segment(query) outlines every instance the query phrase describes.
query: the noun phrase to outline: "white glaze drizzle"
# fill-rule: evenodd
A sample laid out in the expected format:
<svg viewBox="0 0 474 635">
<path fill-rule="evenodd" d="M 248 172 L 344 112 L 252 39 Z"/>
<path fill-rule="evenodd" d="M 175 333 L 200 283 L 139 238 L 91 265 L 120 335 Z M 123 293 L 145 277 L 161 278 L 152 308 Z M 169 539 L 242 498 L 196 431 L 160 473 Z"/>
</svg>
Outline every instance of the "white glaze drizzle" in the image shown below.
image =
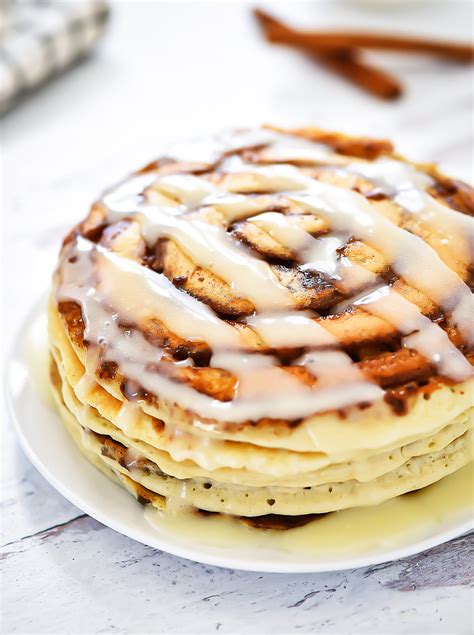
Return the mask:
<svg viewBox="0 0 474 635">
<path fill-rule="evenodd" d="M 197 207 L 208 197 L 215 193 L 218 190 L 208 181 L 190 174 L 176 174 L 160 177 L 154 184 L 154 189 L 164 194 L 173 198 L 177 198 L 182 205 L 189 209 Z"/>
<path fill-rule="evenodd" d="M 471 372 L 471 366 L 464 356 L 454 345 L 443 330 L 420 312 L 418 308 L 388 286 L 381 286 L 380 288 L 354 301 L 354 305 L 359 306 L 394 325 L 403 336 L 402 342 L 405 347 L 416 350 L 438 367 L 440 373 L 457 380 L 465 379 Z"/>
<path fill-rule="evenodd" d="M 358 382 L 358 390 L 360 390 L 361 382 L 364 382 L 364 378 L 361 372 L 348 355 L 341 351 L 329 350 L 331 351 L 312 351 L 302 356 L 296 363 L 308 369 L 318 380 L 319 385 L 329 386 L 344 383 L 347 390 L 348 383 Z"/>
<path fill-rule="evenodd" d="M 241 338 L 238 332 L 227 323 L 219 319 L 211 309 L 184 292 L 179 290 L 165 277 L 135 262 L 117 255 L 79 236 L 74 252 L 78 259 L 74 263 L 67 262 L 67 256 L 62 268 L 63 280 L 59 295 L 79 302 L 84 310 L 87 319 L 86 299 L 97 297 L 97 302 L 105 301 L 114 306 L 120 307 L 120 320 L 124 323 L 135 324 L 150 317 L 156 317 L 168 325 L 177 334 L 192 341 L 201 340 L 208 343 L 213 347 L 233 347 L 241 345 Z M 125 288 L 127 293 L 123 294 Z"/>
<path fill-rule="evenodd" d="M 138 462 L 145 457 L 137 450 L 131 447 L 128 447 L 125 453 L 124 458 L 124 464 L 126 468 L 129 472 L 138 469 Z"/>
<path fill-rule="evenodd" d="M 447 241 L 457 241 L 457 253 L 461 250 L 462 259 L 466 262 L 472 262 L 474 258 L 474 218 L 443 205 L 424 189 L 433 184 L 433 179 L 426 174 L 417 170 L 412 165 L 392 159 L 380 159 L 371 163 L 356 163 L 347 167 L 348 171 L 361 176 L 378 186 L 396 203 L 407 212 L 419 218 L 433 228 L 439 230 Z"/>
<path fill-rule="evenodd" d="M 74 391 L 78 400 L 82 403 L 87 404 L 90 399 L 90 395 L 91 391 L 95 389 L 96 383 L 93 375 L 86 372 L 76 384 L 74 388 Z"/>
<path fill-rule="evenodd" d="M 206 198 L 203 202 L 204 205 L 211 206 L 223 215 L 228 223 L 260 213 L 269 208 L 276 197 L 262 195 L 254 198 L 250 198 L 246 195 L 226 192 L 220 192 Z"/>
<path fill-rule="evenodd" d="M 337 346 L 338 342 L 336 338 L 313 319 L 310 313 L 298 312 L 293 313 L 263 314 L 249 317 L 246 321 L 262 338 L 270 347 L 290 347 L 313 346 L 317 347 L 326 346 Z"/>
<path fill-rule="evenodd" d="M 115 419 L 115 424 L 129 436 L 134 427 L 140 420 L 142 413 L 138 405 L 134 403 L 124 400 Z"/>
<path fill-rule="evenodd" d="M 353 364 L 351 359 L 348 355 L 341 351 L 312 351 L 302 356 L 295 364 L 303 366 L 308 370 L 317 378 L 320 389 L 328 389 L 333 387 L 340 390 L 343 388 L 344 392 L 353 402 L 366 403 L 371 403 L 370 392 L 371 384 L 364 376 L 357 365 Z"/>
<path fill-rule="evenodd" d="M 156 180 L 156 174 L 151 172 L 149 173 L 135 175 L 121 182 L 117 185 L 107 190 L 104 194 L 101 201 L 104 206 L 109 210 L 113 210 L 118 214 L 122 214 L 131 213 L 143 201 L 144 193 Z"/>
<path fill-rule="evenodd" d="M 246 191 L 253 192 L 287 192 L 305 190 L 313 180 L 306 176 L 294 166 L 284 164 L 280 165 L 261 166 L 244 163 L 240 157 L 232 157 L 232 161 L 225 166 L 225 171 L 230 177 L 235 176 L 244 176 L 246 180 Z M 232 177 L 226 185 L 229 191 L 233 191 L 232 186 Z"/>
<path fill-rule="evenodd" d="M 260 160 L 271 162 L 285 162 L 289 163 L 293 162 L 317 165 L 318 164 L 325 165 L 332 153 L 327 146 L 304 139 L 298 139 L 294 137 L 288 137 L 281 135 L 277 142 L 262 151 L 260 156 Z"/>
<path fill-rule="evenodd" d="M 326 274 L 332 278 L 339 278 L 337 273 L 339 256 L 337 250 L 343 246 L 349 238 L 350 234 L 323 236 L 316 239 L 300 227 L 295 216 L 289 216 L 276 212 L 265 212 L 258 216 L 249 218 L 248 222 L 253 222 L 264 230 L 278 242 L 284 245 L 297 255 L 302 263 L 301 269 L 315 270 Z"/>
<path fill-rule="evenodd" d="M 300 397 L 304 397 L 308 390 L 299 380 L 277 366 L 277 360 L 267 355 L 254 354 L 250 355 L 239 353 L 228 352 L 214 354 L 211 361 L 212 366 L 228 370 L 238 379 L 236 394 L 236 400 L 261 400 L 262 398 L 274 396 L 276 385 L 278 390 L 285 394 L 285 398 L 290 400 Z"/>
<path fill-rule="evenodd" d="M 291 294 L 279 281 L 269 265 L 264 261 L 252 256 L 222 228 L 199 220 L 174 217 L 161 213 L 161 209 L 143 208 L 141 216 L 141 222 L 143 237 L 151 245 L 160 237 L 171 238 L 191 257 L 194 263 L 209 270 L 225 280 L 238 295 L 250 299 L 258 310 L 283 308 L 291 305 Z"/>
</svg>

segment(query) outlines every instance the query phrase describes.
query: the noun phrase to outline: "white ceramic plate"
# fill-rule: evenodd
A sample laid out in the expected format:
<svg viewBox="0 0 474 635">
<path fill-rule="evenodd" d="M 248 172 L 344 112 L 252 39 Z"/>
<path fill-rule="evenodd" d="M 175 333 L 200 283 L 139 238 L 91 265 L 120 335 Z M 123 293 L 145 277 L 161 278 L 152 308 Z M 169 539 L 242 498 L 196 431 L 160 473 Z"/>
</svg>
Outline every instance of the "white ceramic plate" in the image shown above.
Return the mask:
<svg viewBox="0 0 474 635">
<path fill-rule="evenodd" d="M 445 542 L 472 529 L 472 510 L 465 510 L 454 518 L 445 519 L 416 539 L 398 541 L 395 549 L 387 536 L 383 544 L 364 550 L 354 549 L 354 553 L 331 553 L 327 555 L 295 554 L 279 548 L 262 546 L 261 533 L 259 543 L 219 546 L 200 540 L 198 536 L 179 535 L 165 524 L 152 527 L 145 518 L 142 506 L 135 501 L 130 494 L 104 476 L 87 461 L 73 443 L 52 406 L 47 404 L 38 387 L 38 379 L 47 376 L 47 358 L 44 354 L 46 320 L 43 303 L 39 303 L 31 312 L 14 346 L 7 366 L 6 387 L 8 409 L 25 453 L 43 476 L 63 495 L 76 506 L 105 525 L 137 541 L 172 554 L 211 565 L 263 572 L 321 572 L 368 566 L 414 554 Z M 43 354 L 38 348 L 38 342 L 43 342 Z"/>
</svg>

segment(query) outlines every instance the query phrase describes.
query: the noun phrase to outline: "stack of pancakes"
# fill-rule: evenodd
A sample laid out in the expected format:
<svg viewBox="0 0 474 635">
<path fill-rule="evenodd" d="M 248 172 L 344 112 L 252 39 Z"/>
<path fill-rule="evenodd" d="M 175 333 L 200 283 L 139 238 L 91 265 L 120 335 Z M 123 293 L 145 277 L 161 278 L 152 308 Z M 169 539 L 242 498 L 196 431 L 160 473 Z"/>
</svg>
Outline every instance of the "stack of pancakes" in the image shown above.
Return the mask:
<svg viewBox="0 0 474 635">
<path fill-rule="evenodd" d="M 426 486 L 464 466 L 472 459 L 472 393 L 473 297 L 468 283 L 472 268 L 474 232 L 472 191 L 464 184 L 441 175 L 434 166 L 412 164 L 396 154 L 388 141 L 350 137 L 313 128 L 295 131 L 268 129 L 231 131 L 190 145 L 180 145 L 104 194 L 65 239 L 54 279 L 49 314 L 52 386 L 62 418 L 81 450 L 95 465 L 132 492 L 141 503 L 169 510 L 190 508 L 244 517 L 291 517 L 294 524 L 310 515 L 377 503 Z"/>
</svg>

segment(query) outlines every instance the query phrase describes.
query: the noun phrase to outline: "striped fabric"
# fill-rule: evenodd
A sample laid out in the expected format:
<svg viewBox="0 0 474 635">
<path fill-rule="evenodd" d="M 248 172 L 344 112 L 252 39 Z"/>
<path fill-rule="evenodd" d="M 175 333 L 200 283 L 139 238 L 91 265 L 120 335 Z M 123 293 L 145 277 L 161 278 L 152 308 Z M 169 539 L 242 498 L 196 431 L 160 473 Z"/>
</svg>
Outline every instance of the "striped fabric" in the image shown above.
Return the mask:
<svg viewBox="0 0 474 635">
<path fill-rule="evenodd" d="M 109 12 L 107 3 L 103 0 L 1 0 L 0 5 L 0 115 L 11 109 L 21 98 L 70 66 L 89 52 L 103 33 Z"/>
</svg>

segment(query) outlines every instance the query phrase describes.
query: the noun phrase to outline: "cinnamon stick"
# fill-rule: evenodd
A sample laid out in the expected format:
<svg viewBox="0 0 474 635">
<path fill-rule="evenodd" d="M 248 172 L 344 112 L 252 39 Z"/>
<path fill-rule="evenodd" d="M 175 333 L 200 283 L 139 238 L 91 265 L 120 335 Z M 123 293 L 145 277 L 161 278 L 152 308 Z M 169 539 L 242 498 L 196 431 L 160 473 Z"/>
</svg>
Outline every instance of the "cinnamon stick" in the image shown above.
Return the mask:
<svg viewBox="0 0 474 635">
<path fill-rule="evenodd" d="M 348 80 L 357 86 L 378 97 L 385 99 L 397 99 L 402 93 L 402 87 L 399 81 L 388 73 L 361 61 L 358 51 L 353 48 L 344 48 L 318 52 L 309 47 L 298 45 L 296 46 L 305 51 L 325 67 Z M 269 36 L 277 34 L 279 38 L 286 43 L 292 39 L 293 31 L 284 24 L 259 9 L 255 9 L 254 13 L 262 26 L 265 36 L 271 41 L 275 41 Z"/>
<path fill-rule="evenodd" d="M 358 87 L 363 89 L 373 95 L 386 100 L 394 100 L 401 96 L 403 91 L 401 83 L 389 73 L 363 62 L 359 59 L 355 51 L 351 51 L 336 54 L 322 55 L 315 56 L 317 61 L 338 75 L 350 81 Z"/>
<path fill-rule="evenodd" d="M 331 31 L 302 31 L 288 27 L 257 8 L 254 13 L 264 28 L 267 39 L 272 42 L 307 48 L 316 53 L 329 53 L 335 50 L 348 49 L 355 47 L 393 51 L 407 53 L 421 53 L 434 55 L 460 62 L 474 62 L 474 47 L 468 44 L 392 34 L 381 34 L 369 32 Z"/>
</svg>

